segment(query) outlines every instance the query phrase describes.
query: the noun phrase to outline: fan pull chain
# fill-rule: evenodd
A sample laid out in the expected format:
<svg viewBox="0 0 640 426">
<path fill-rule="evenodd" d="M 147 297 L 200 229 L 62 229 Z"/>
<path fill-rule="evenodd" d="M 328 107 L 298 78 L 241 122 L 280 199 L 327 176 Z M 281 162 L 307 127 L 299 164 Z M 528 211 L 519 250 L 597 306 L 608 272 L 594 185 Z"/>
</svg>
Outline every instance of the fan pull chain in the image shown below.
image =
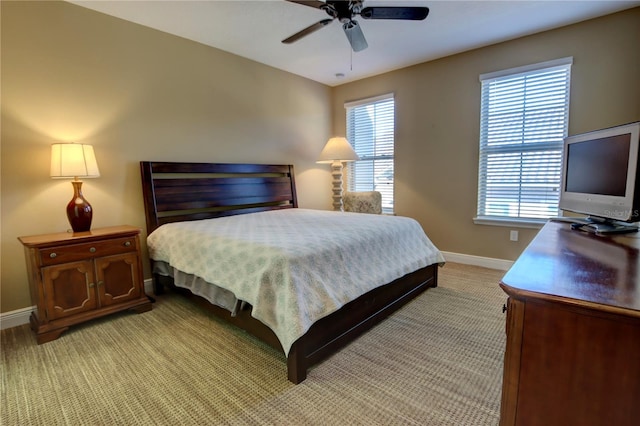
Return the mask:
<svg viewBox="0 0 640 426">
<path fill-rule="evenodd" d="M 350 31 L 348 34 L 349 44 L 350 62 L 350 72 L 353 72 L 353 50 L 352 45 L 353 35 Z"/>
<path fill-rule="evenodd" d="M 350 50 L 350 70 L 352 73 L 353 69 L 353 51 L 350 47 L 349 52 Z"/>
</svg>

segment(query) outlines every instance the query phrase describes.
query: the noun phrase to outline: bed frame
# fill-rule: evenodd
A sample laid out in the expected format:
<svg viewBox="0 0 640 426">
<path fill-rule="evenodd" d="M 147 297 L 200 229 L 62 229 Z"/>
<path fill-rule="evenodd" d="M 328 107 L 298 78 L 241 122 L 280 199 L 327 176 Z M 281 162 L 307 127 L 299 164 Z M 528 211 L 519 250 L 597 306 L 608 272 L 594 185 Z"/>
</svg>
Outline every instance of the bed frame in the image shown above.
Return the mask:
<svg viewBox="0 0 640 426">
<path fill-rule="evenodd" d="M 212 218 L 254 212 L 297 207 L 294 173 L 292 165 L 151 162 L 140 161 L 147 231 L 147 235 L 164 223 Z M 314 324 L 308 331 L 293 344 L 287 358 L 288 379 L 296 385 L 305 379 L 309 368 L 330 356 L 381 321 L 428 288 L 437 286 L 437 265 L 433 264 L 408 274 L 390 283 L 370 291 Z M 272 330 L 251 316 L 250 308 L 239 312 L 235 316 L 184 289 L 175 289 L 190 297 L 220 318 L 241 328 L 270 345 L 282 351 L 282 347 Z M 154 274 L 154 289 L 157 295 L 162 293 L 164 286 L 172 284 L 170 278 Z"/>
</svg>

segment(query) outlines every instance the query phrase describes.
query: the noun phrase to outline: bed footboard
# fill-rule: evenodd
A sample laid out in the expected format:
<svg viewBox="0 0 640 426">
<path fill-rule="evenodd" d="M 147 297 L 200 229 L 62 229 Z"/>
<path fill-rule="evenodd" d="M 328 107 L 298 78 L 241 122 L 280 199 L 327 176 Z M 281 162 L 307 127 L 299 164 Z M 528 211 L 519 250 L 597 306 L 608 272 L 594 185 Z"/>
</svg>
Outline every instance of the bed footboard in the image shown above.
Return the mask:
<svg viewBox="0 0 640 426">
<path fill-rule="evenodd" d="M 406 275 L 390 283 L 371 291 L 348 303 L 339 310 L 315 323 L 303 336 L 294 343 L 290 350 L 287 360 L 288 379 L 296 385 L 306 379 L 308 369 L 333 354 L 365 332 L 373 327 L 428 288 L 437 287 L 437 265 L 434 264 Z"/>
</svg>

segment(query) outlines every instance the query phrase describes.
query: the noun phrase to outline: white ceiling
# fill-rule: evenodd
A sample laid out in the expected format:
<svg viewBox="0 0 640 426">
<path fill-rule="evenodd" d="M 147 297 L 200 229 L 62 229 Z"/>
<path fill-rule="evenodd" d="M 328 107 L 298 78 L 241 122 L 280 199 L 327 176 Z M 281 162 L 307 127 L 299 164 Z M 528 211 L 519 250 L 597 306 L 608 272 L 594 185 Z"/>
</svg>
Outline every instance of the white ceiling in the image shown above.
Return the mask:
<svg viewBox="0 0 640 426">
<path fill-rule="evenodd" d="M 430 8 L 429 16 L 423 21 L 367 20 L 357 17 L 369 45 L 367 49 L 353 54 L 338 20 L 289 46 L 280 41 L 312 24 L 328 17 L 323 11 L 282 0 L 141 0 L 137 1 L 69 0 L 72 3 L 198 42 L 332 86 L 507 40 L 562 26 L 638 6 L 640 1 L 551 0 L 533 1 L 518 0 L 502 1 L 364 0 L 364 6 L 426 6 Z"/>
</svg>

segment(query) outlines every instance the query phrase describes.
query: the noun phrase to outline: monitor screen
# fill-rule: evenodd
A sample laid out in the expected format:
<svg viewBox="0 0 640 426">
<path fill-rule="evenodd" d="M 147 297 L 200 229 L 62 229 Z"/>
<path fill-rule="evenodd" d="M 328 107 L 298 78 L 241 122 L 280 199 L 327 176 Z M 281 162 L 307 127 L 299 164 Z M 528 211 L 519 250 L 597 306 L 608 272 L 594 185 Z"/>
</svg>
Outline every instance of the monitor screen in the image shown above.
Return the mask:
<svg viewBox="0 0 640 426">
<path fill-rule="evenodd" d="M 574 143 L 567 146 L 567 157 L 565 191 L 589 194 L 597 194 L 624 197 L 626 192 L 627 176 L 631 138 L 631 133 Z"/>
</svg>

